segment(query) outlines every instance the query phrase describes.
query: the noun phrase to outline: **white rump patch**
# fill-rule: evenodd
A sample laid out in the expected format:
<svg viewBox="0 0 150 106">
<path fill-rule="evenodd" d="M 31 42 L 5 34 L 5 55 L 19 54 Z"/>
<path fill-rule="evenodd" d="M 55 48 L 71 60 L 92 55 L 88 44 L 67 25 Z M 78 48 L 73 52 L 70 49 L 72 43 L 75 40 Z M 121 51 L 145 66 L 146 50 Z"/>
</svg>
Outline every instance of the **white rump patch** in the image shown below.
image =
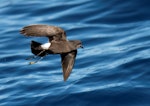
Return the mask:
<svg viewBox="0 0 150 106">
<path fill-rule="evenodd" d="M 51 45 L 51 43 L 49 42 L 47 43 L 45 43 L 40 46 L 45 50 L 48 50 Z"/>
</svg>

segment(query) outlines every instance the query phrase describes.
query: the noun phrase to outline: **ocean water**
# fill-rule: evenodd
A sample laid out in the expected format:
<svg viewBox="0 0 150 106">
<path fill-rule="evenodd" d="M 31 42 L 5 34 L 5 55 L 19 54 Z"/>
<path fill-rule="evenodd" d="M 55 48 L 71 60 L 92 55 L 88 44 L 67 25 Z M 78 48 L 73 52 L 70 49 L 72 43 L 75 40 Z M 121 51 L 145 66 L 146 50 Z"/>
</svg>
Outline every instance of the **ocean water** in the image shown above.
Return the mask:
<svg viewBox="0 0 150 106">
<path fill-rule="evenodd" d="M 150 0 L 71 0 L 45 0 L 47 1 L 39 0 L 0 0 L 0 106 L 150 106 L 150 11 Z M 32 55 L 30 48 L 30 41 L 33 40 L 41 42 L 47 42 L 47 38 L 24 37 L 18 31 L 23 27 L 32 24 L 45 24 L 58 26 L 62 28 L 66 31 L 69 40 L 80 39 L 83 43 L 85 49 L 78 49 L 78 53 L 74 67 L 69 79 L 65 82 L 63 80 L 61 65 L 59 55 L 49 55 L 38 63 L 33 65 L 29 65 L 29 61 L 25 60 L 27 57 Z"/>
</svg>

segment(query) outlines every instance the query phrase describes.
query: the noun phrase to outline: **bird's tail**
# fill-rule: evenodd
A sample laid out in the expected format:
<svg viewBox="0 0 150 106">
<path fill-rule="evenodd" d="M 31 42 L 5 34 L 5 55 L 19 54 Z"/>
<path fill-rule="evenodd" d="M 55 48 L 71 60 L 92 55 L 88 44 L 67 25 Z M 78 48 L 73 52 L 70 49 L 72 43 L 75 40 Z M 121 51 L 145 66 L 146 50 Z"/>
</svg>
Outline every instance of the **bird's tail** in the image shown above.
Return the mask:
<svg viewBox="0 0 150 106">
<path fill-rule="evenodd" d="M 35 49 L 39 47 L 40 47 L 41 43 L 35 41 L 31 41 L 31 49 Z"/>
<path fill-rule="evenodd" d="M 35 41 L 31 41 L 31 51 L 33 54 L 41 57 L 46 56 L 47 53 L 44 51 L 43 50 L 41 47 L 41 43 Z"/>
</svg>

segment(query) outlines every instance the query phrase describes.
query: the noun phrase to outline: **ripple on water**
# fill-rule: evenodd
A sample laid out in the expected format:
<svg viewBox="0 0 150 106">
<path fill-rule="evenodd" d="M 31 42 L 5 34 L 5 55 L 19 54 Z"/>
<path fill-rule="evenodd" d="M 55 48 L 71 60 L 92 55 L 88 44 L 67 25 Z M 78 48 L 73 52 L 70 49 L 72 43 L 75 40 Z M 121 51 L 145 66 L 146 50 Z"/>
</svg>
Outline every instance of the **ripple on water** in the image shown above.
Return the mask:
<svg viewBox="0 0 150 106">
<path fill-rule="evenodd" d="M 8 1 L 0 0 L 0 19 L 1 17 L 0 26 L 0 55 L 0 80 L 0 105 L 5 106 L 9 105 L 14 106 L 24 106 L 43 105 L 47 106 L 52 105 L 63 105 L 65 106 L 69 104 L 76 105 L 108 105 L 120 106 L 123 104 L 129 106 L 135 105 L 138 106 L 148 106 L 150 93 L 149 90 L 149 69 L 150 61 L 149 48 L 150 43 L 149 38 L 150 29 L 149 25 L 150 23 L 149 19 L 150 15 L 149 8 L 149 0 L 118 1 L 114 0 L 105 2 L 105 0 L 98 1 L 84 0 L 68 1 L 64 0 L 60 1 L 56 0 L 49 0 L 44 2 L 40 0 L 25 1 L 21 0 L 17 1 L 10 0 Z M 63 79 L 60 59 L 60 55 L 52 55 L 48 56 L 35 65 L 28 65 L 30 61 L 25 60 L 28 56 L 32 55 L 30 51 L 30 41 L 33 40 L 44 43 L 48 40 L 45 38 L 28 38 L 20 35 L 19 30 L 23 27 L 30 24 L 48 24 L 61 27 L 66 30 L 67 36 L 69 40 L 78 39 L 82 41 L 85 49 L 78 49 L 78 53 L 75 65 L 68 81 L 64 82 Z"/>
</svg>

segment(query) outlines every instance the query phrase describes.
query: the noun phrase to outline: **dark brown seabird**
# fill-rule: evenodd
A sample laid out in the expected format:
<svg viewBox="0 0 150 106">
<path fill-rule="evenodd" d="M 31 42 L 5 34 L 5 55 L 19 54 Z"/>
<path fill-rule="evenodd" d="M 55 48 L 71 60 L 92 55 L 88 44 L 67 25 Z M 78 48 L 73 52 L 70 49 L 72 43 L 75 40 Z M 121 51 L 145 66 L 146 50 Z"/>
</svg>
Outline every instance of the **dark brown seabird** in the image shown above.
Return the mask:
<svg viewBox="0 0 150 106">
<path fill-rule="evenodd" d="M 67 40 L 66 34 L 64 30 L 59 27 L 46 25 L 28 25 L 30 26 L 26 26 L 20 30 L 20 33 L 26 36 L 41 37 L 48 37 L 49 41 L 48 43 L 42 44 L 38 42 L 34 41 L 31 41 L 31 50 L 34 55 L 38 56 L 43 57 L 49 54 L 60 54 L 61 56 L 61 60 L 63 72 L 64 81 L 66 81 L 70 74 L 74 65 L 75 60 L 77 52 L 77 49 L 81 47 L 82 48 L 83 48 L 82 44 L 80 40 Z M 30 62 L 30 64 L 33 64 L 39 61 L 34 61 L 36 62 Z"/>
</svg>

